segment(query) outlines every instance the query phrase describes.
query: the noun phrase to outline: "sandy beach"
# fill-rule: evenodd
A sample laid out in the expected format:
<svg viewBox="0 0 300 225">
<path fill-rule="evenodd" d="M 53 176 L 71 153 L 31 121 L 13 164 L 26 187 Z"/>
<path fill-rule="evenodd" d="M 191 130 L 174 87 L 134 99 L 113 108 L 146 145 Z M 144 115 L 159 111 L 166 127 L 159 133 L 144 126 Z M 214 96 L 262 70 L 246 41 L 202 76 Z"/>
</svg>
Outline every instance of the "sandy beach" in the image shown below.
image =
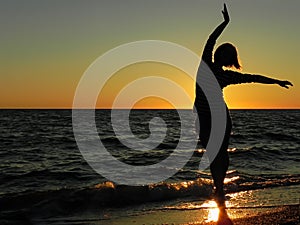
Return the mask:
<svg viewBox="0 0 300 225">
<path fill-rule="evenodd" d="M 199 201 L 194 201 L 190 199 L 185 199 L 185 201 L 176 200 L 176 201 L 157 203 L 150 203 L 138 205 L 133 205 L 125 207 L 110 208 L 104 209 L 99 208 L 93 211 L 82 213 L 78 212 L 74 214 L 64 215 L 53 217 L 38 218 L 31 213 L 22 212 L 15 214 L 6 213 L 0 215 L 0 224 L 8 225 L 12 224 L 16 225 L 21 224 L 31 224 L 35 225 L 46 224 L 58 225 L 63 224 L 90 225 L 179 225 L 257 225 L 299 225 L 300 204 L 278 205 L 244 206 L 246 205 L 235 206 L 230 204 L 226 211 L 222 211 L 217 207 L 215 202 L 211 200 Z"/>
<path fill-rule="evenodd" d="M 278 207 L 266 210 L 266 211 L 258 209 L 252 210 L 242 210 L 244 215 L 244 217 L 233 219 L 232 220 L 233 224 L 238 225 L 266 225 L 270 224 L 287 225 L 298 225 L 299 223 L 299 205 L 293 205 L 289 206 L 286 206 Z M 219 224 L 228 224 L 226 223 L 217 223 L 211 222 L 213 223 L 203 223 L 208 225 Z"/>
<path fill-rule="evenodd" d="M 231 219 L 223 218 L 216 221 L 218 217 L 216 213 L 216 209 L 185 210 L 181 211 L 173 210 L 159 211 L 148 214 L 116 219 L 103 221 L 94 224 L 119 225 L 128 225 L 132 224 L 149 225 L 159 225 L 157 224 L 166 225 L 231 225 L 229 224 L 239 225 L 299 225 L 299 205 L 290 205 L 288 206 L 284 206 L 265 208 L 253 208 L 231 209 L 227 209 L 228 215 Z"/>
</svg>

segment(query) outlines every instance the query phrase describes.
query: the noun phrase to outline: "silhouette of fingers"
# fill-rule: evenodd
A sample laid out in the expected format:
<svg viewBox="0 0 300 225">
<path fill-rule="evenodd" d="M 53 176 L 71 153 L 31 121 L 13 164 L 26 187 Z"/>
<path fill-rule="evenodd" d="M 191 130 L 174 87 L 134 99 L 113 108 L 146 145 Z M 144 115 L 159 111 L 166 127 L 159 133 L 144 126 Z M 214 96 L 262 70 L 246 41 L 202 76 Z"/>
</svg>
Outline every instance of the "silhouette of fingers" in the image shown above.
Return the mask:
<svg viewBox="0 0 300 225">
<path fill-rule="evenodd" d="M 293 86 L 293 84 L 291 82 L 287 81 L 279 81 L 278 83 L 280 86 L 288 89 L 290 87 L 288 86 Z"/>
<path fill-rule="evenodd" d="M 289 87 L 290 86 L 294 86 L 293 85 L 291 82 L 287 81 L 285 81 L 285 86 L 288 90 Z M 288 86 L 288 85 L 289 85 L 289 86 Z"/>
<path fill-rule="evenodd" d="M 229 14 L 228 13 L 226 4 L 224 4 L 224 9 L 222 11 L 222 15 L 223 13 L 224 20 L 228 22 L 230 19 L 229 18 Z"/>
<path fill-rule="evenodd" d="M 224 4 L 224 12 L 227 12 L 227 7 L 225 3 Z"/>
</svg>

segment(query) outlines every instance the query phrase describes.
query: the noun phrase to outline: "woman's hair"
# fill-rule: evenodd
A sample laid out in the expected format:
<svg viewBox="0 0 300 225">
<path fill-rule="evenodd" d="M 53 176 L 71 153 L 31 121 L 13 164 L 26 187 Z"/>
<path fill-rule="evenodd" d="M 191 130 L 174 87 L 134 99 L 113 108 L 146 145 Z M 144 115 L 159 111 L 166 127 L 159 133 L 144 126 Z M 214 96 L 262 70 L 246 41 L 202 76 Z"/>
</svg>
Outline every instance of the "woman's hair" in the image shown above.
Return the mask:
<svg viewBox="0 0 300 225">
<path fill-rule="evenodd" d="M 214 54 L 214 62 L 223 66 L 228 67 L 233 67 L 233 65 L 236 69 L 240 69 L 241 67 L 240 63 L 239 62 L 237 50 L 234 45 L 233 45 L 230 43 L 224 43 L 217 48 Z"/>
</svg>

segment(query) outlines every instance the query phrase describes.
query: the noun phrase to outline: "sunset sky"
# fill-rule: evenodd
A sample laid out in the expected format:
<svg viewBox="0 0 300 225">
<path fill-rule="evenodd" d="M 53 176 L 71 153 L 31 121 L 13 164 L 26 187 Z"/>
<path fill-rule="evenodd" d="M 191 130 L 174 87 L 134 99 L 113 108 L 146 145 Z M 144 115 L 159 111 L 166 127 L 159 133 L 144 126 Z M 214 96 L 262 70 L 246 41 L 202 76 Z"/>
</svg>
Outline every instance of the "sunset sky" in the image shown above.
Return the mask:
<svg viewBox="0 0 300 225">
<path fill-rule="evenodd" d="M 196 53 L 200 57 L 205 43 L 210 33 L 223 19 L 221 11 L 224 1 L 180 0 L 87 0 L 50 0 L 46 1 L 34 0 L 0 0 L 0 57 L 1 61 L 0 72 L 0 108 L 71 108 L 76 88 L 81 77 L 92 62 L 107 51 L 125 43 L 142 40 L 161 40 L 176 43 L 185 47 Z M 225 99 L 230 108 L 300 108 L 300 73 L 298 68 L 300 56 L 299 39 L 300 41 L 299 16 L 300 1 L 292 0 L 288 1 L 272 0 L 236 1 L 226 1 L 231 20 L 228 26 L 217 43 L 230 42 L 237 46 L 243 68 L 242 72 L 258 74 L 291 81 L 295 86 L 288 90 L 275 85 L 248 84 L 229 87 L 224 90 Z M 110 80 L 100 94 L 97 104 L 97 108 L 109 108 L 120 89 L 135 79 L 142 77 L 153 75 L 171 79 L 187 91 L 192 100 L 194 97 L 194 84 L 182 71 L 167 65 L 145 62 L 123 68 Z M 169 107 L 165 100 L 159 99 L 147 98 L 136 104 L 136 108 L 160 108 Z M 181 102 L 178 96 L 180 108 L 192 108 L 187 102 Z M 119 107 L 126 107 L 125 101 Z M 140 94 L 137 89 L 134 95 Z"/>
</svg>

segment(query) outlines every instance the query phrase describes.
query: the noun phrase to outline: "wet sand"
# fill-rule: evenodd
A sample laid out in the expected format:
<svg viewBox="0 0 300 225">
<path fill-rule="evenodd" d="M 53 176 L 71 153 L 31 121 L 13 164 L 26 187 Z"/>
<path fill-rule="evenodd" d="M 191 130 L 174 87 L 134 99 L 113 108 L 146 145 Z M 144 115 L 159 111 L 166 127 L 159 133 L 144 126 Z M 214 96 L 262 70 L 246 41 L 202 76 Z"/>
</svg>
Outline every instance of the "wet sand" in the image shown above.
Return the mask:
<svg viewBox="0 0 300 225">
<path fill-rule="evenodd" d="M 287 206 L 283 206 L 264 208 L 255 208 L 227 209 L 229 218 L 223 215 L 221 220 L 219 216 L 219 222 L 216 221 L 218 217 L 212 218 L 217 215 L 209 215 L 212 211 L 207 209 L 189 210 L 170 210 L 156 211 L 151 213 L 147 213 L 143 215 L 138 215 L 131 217 L 120 218 L 113 220 L 102 221 L 96 224 L 117 225 L 128 225 L 132 224 L 141 225 L 212 225 L 252 225 L 299 225 L 299 205 L 291 205 Z"/>
<path fill-rule="evenodd" d="M 23 224 L 51 224 L 55 225 L 58 224 L 97 225 L 233 225 L 300 225 L 299 216 L 300 205 L 287 205 L 287 206 L 247 208 L 232 208 L 227 210 L 227 216 L 216 213 L 218 208 L 190 210 L 160 210 L 132 216 L 128 216 L 112 219 L 110 218 L 102 220 L 86 218 L 83 217 L 59 219 L 51 219 L 36 221 L 25 220 L 21 218 L 17 218 L 6 220 L 0 220 L 2 224 L 8 225 L 12 224 L 16 225 Z"/>
<path fill-rule="evenodd" d="M 299 205 L 293 205 L 291 206 L 285 206 L 273 208 L 271 208 L 267 210 L 256 209 L 250 210 L 242 210 L 244 216 L 240 218 L 232 219 L 232 223 L 235 225 L 290 225 L 299 225 L 300 223 L 299 217 L 300 211 Z M 215 222 L 212 222 L 208 223 L 202 223 L 207 225 L 220 224 L 220 225 L 231 224 L 229 223 Z"/>
</svg>

